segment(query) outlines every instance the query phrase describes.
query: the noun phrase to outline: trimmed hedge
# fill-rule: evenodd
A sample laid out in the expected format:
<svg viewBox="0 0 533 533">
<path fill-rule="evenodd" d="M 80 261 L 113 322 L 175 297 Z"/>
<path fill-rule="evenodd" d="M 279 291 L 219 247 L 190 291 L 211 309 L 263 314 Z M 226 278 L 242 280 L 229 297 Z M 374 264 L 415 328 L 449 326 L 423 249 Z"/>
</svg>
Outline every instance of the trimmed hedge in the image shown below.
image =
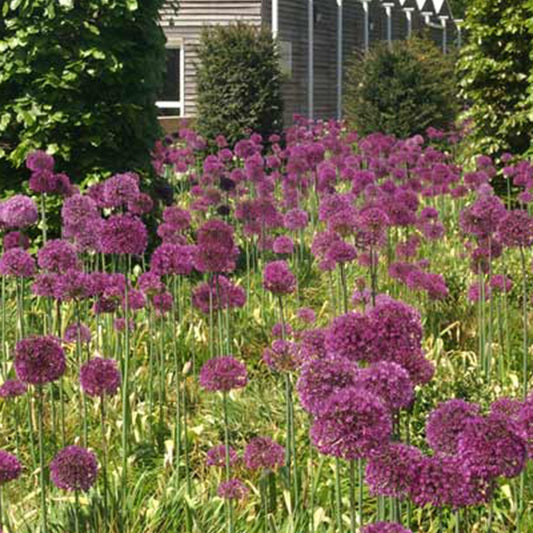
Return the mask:
<svg viewBox="0 0 533 533">
<path fill-rule="evenodd" d="M 222 133 L 231 145 L 244 136 L 249 129 L 265 136 L 281 131 L 283 108 L 281 90 L 281 73 L 277 48 L 270 32 L 241 23 L 207 28 L 203 31 L 198 49 L 197 82 L 197 130 L 207 139 L 213 139 Z"/>
<path fill-rule="evenodd" d="M 438 128 L 446 128 L 454 122 L 458 110 L 457 89 L 454 72 L 453 55 L 443 55 L 433 42 L 419 38 L 413 38 L 405 41 L 395 41 L 391 49 L 386 43 L 379 44 L 366 55 L 355 55 L 349 69 L 345 105 L 347 119 L 363 135 L 375 132 L 382 132 L 395 135 L 402 138 L 416 134 L 422 134 L 430 126 Z"/>
</svg>

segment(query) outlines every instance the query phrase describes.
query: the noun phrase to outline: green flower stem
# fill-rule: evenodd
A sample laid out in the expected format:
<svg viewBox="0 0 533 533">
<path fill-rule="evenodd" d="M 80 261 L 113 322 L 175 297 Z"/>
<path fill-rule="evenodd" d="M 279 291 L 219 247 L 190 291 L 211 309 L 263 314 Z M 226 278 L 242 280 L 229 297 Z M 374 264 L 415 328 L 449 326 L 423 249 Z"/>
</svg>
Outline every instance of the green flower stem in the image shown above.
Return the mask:
<svg viewBox="0 0 533 533">
<path fill-rule="evenodd" d="M 78 372 L 82 365 L 82 349 L 81 330 L 80 332 L 81 325 L 80 304 L 76 299 L 75 304 L 75 309 L 77 333 L 76 338 L 76 353 L 78 368 Z M 80 405 L 83 409 L 83 414 L 81 412 L 83 437 L 83 446 L 87 448 L 88 438 L 88 414 L 87 399 L 80 386 L 79 390 L 80 398 Z"/>
<path fill-rule="evenodd" d="M 357 529 L 356 511 L 355 498 L 356 482 L 355 461 L 351 460 L 349 463 L 349 491 L 350 513 L 350 533 L 356 533 Z"/>
<path fill-rule="evenodd" d="M 44 421 L 43 390 L 42 385 L 38 385 L 37 388 L 38 416 L 38 428 L 39 450 L 40 482 L 41 519 L 41 525 L 42 529 L 41 533 L 48 533 L 47 510 L 46 480 L 45 473 L 44 442 Z"/>
<path fill-rule="evenodd" d="M 175 413 L 175 439 L 174 443 L 175 453 L 175 467 L 177 475 L 176 478 L 179 487 L 180 477 L 180 465 L 181 459 L 182 437 L 181 418 L 182 420 L 181 407 L 181 363 L 178 351 L 178 332 L 175 330 L 179 321 L 179 312 L 177 302 L 178 295 L 177 284 L 177 276 L 172 276 L 172 314 L 173 318 L 171 326 L 172 338 L 172 347 L 174 363 L 175 379 L 176 410 Z M 187 473 L 187 482 L 188 494 L 190 497 L 190 482 L 188 472 Z M 184 443 L 187 439 L 185 433 Z"/>
<path fill-rule="evenodd" d="M 104 524 L 104 531 L 107 531 L 108 525 L 108 467 L 107 450 L 106 427 L 105 398 L 103 394 L 100 397 L 100 423 L 101 427 L 102 467 L 103 489 Z"/>
<path fill-rule="evenodd" d="M 528 296 L 527 289 L 527 272 L 524 248 L 521 246 L 519 247 L 522 273 L 522 301 L 523 323 L 523 392 L 524 400 L 527 396 L 528 388 L 528 360 L 529 356 L 528 349 L 528 333 L 527 300 Z"/>
<path fill-rule="evenodd" d="M 225 452 L 225 469 L 226 481 L 230 480 L 230 469 L 229 436 L 229 428 L 228 405 L 228 393 L 224 390 L 223 395 L 224 426 Z M 227 500 L 228 516 L 228 520 L 227 524 L 228 528 L 228 533 L 233 533 L 233 512 L 231 500 Z"/>
<path fill-rule="evenodd" d="M 340 460 L 337 456 L 335 459 L 335 477 L 336 499 L 336 518 L 337 528 L 340 533 L 342 530 L 342 503 L 341 480 L 341 465 Z"/>
</svg>

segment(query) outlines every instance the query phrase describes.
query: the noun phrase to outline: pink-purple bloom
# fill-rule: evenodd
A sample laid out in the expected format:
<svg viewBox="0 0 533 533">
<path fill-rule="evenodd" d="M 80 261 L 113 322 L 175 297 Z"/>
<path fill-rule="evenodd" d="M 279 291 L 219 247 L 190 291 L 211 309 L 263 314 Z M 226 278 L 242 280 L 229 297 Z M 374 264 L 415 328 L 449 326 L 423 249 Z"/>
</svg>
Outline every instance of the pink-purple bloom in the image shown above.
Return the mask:
<svg viewBox="0 0 533 533">
<path fill-rule="evenodd" d="M 121 383 L 121 375 L 115 360 L 95 357 L 82 365 L 80 369 L 80 383 L 84 392 L 90 396 L 96 397 L 107 396 L 111 396 L 117 393 Z"/>
<path fill-rule="evenodd" d="M 56 337 L 50 336 L 31 336 L 19 341 L 16 346 L 14 366 L 18 379 L 23 382 L 34 385 L 42 385 L 57 380 L 64 374 L 66 367 L 66 361 L 64 352 L 60 342 Z"/>
<path fill-rule="evenodd" d="M 98 465 L 96 457 L 94 453 L 88 449 L 72 445 L 66 447 L 57 453 L 50 465 L 50 474 L 52 482 L 59 488 L 69 491 L 87 491 L 93 486 L 96 481 L 98 470 Z"/>
<path fill-rule="evenodd" d="M 228 392 L 233 389 L 242 388 L 246 386 L 248 377 L 245 365 L 231 356 L 224 356 L 208 360 L 202 367 L 199 374 L 199 383 L 201 387 L 209 391 L 219 391 Z"/>
</svg>

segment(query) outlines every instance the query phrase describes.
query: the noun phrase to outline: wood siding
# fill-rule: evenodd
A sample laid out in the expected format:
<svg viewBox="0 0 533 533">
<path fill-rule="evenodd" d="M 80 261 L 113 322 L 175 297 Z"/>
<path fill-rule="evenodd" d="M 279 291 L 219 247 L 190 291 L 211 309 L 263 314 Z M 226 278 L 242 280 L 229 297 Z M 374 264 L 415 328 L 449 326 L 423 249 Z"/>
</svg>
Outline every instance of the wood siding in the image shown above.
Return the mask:
<svg viewBox="0 0 533 533">
<path fill-rule="evenodd" d="M 197 57 L 196 48 L 203 28 L 217 24 L 227 24 L 240 20 L 256 26 L 271 27 L 271 0 L 180 0 L 178 11 L 169 1 L 169 5 L 161 10 L 161 23 L 167 38 L 182 41 L 185 57 L 185 116 L 194 116 L 196 109 L 196 91 L 195 74 Z M 291 72 L 284 82 L 283 88 L 285 124 L 291 124 L 293 114 L 308 115 L 308 0 L 278 0 L 279 18 L 279 31 L 278 38 L 285 51 L 290 47 L 291 53 Z M 315 7 L 314 24 L 314 118 L 331 118 L 337 115 L 337 0 L 314 0 Z M 364 35 L 364 10 L 359 0 L 343 0 L 343 72 L 346 77 L 346 67 L 357 50 L 362 51 Z M 387 16 L 381 0 L 372 0 L 369 5 L 370 44 L 387 39 Z M 407 32 L 406 16 L 397 0 L 392 15 L 392 39 L 404 39 Z M 414 32 L 427 28 L 418 10 L 412 13 L 412 24 Z M 448 42 L 451 47 L 456 36 L 455 28 L 450 20 L 448 27 Z M 441 46 L 442 32 L 436 29 L 430 29 L 431 37 Z"/>
</svg>

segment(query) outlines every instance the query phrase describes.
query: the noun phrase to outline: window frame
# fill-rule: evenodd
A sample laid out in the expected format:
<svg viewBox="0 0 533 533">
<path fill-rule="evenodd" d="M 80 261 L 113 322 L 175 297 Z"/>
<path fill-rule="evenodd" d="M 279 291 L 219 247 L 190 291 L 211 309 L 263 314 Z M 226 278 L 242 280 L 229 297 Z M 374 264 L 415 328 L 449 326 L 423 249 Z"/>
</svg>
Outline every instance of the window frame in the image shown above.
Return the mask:
<svg viewBox="0 0 533 533">
<path fill-rule="evenodd" d="M 164 50 L 171 50 L 180 49 L 179 65 L 179 100 L 157 100 L 156 103 L 157 110 L 176 110 L 176 114 L 168 115 L 160 115 L 160 118 L 168 119 L 177 118 L 181 118 L 185 116 L 185 47 L 183 39 L 172 38 L 168 38 Z"/>
</svg>

